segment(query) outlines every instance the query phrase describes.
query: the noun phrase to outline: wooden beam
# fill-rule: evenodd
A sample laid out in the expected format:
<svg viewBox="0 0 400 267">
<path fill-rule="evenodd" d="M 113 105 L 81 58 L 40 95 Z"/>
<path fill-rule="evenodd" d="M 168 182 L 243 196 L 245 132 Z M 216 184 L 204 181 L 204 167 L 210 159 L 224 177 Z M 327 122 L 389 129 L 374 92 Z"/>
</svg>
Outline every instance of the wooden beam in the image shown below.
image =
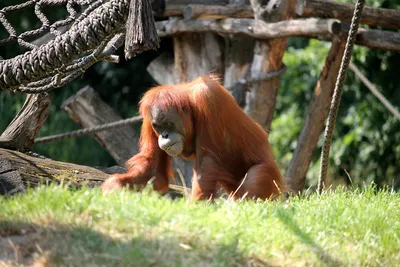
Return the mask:
<svg viewBox="0 0 400 267">
<path fill-rule="evenodd" d="M 34 157 L 28 155 L 20 152 L 0 148 L 0 195 L 20 193 L 25 191 L 27 187 L 34 187 L 45 184 L 66 184 L 75 187 L 86 185 L 90 187 L 98 186 L 109 176 L 110 172 L 105 168 L 98 168 L 69 163 Z M 174 196 L 184 195 L 184 190 L 181 186 L 170 185 L 170 194 Z"/>
<path fill-rule="evenodd" d="M 263 21 L 250 19 L 227 19 L 219 20 L 215 19 L 199 20 L 172 20 L 156 22 L 157 31 L 160 37 L 164 37 L 176 35 L 184 33 L 189 33 L 212 32 L 226 35 L 230 34 L 245 35 L 258 39 L 270 39 L 292 37 L 292 36 L 305 37 L 324 35 L 335 33 L 339 33 L 341 29 L 339 20 L 323 20 L 312 18 L 308 19 L 300 20 L 290 20 L 271 23 L 267 23 Z"/>
<path fill-rule="evenodd" d="M 335 1 L 313 0 L 308 0 L 304 8 L 304 12 L 300 17 L 310 17 L 333 18 L 338 19 L 342 21 L 350 22 L 353 15 L 354 9 L 354 5 L 350 4 L 340 3 Z M 396 29 L 400 29 L 400 10 L 389 9 L 383 8 L 376 8 L 365 6 L 362 13 L 360 23 L 363 24 L 373 26 L 378 26 L 386 28 Z"/>
<path fill-rule="evenodd" d="M 51 100 L 49 93 L 41 93 L 39 94 L 28 94 L 25 101 L 24 105 L 0 137 L 0 147 L 19 150 L 22 151 L 30 151 L 33 146 L 35 137 L 46 120 L 48 116 Z"/>
<path fill-rule="evenodd" d="M 180 8 L 182 9 L 182 14 L 185 19 L 197 19 L 212 18 L 216 19 L 235 18 L 254 18 L 254 13 L 250 5 L 211 5 L 213 6 L 207 5 L 187 5 L 189 6 L 181 7 L 176 7 L 177 11 Z"/>
<path fill-rule="evenodd" d="M 247 19 L 223 19 L 221 20 L 211 19 L 205 20 L 180 20 L 162 21 L 156 22 L 156 27 L 160 37 L 167 37 L 184 33 L 195 32 L 209 32 L 209 31 L 223 35 L 244 35 L 258 39 L 270 39 L 286 37 L 301 37 L 316 38 L 330 41 L 333 35 L 342 32 L 348 32 L 348 27 L 339 21 L 334 19 L 307 19 L 284 21 L 273 23 L 268 23 Z M 392 31 L 373 30 L 359 29 L 356 39 L 356 44 L 375 49 L 380 49 L 389 51 L 400 52 L 400 33 Z"/>
<path fill-rule="evenodd" d="M 227 18 L 254 18 L 254 13 L 250 5 L 226 5 L 219 3 L 214 5 L 210 4 L 175 4 L 168 2 L 165 11 L 164 16 L 182 16 L 187 19 L 208 18 L 216 18 L 220 19 Z M 308 18 L 313 17 L 337 19 L 346 22 L 351 22 L 351 18 L 355 7 L 351 4 L 346 4 L 332 1 L 312 0 L 308 0 L 303 8 L 302 13 L 295 14 L 295 17 L 300 18 Z M 400 29 L 400 10 L 396 10 L 383 8 L 366 7 L 364 7 L 361 19 L 361 24 L 376 26 L 393 29 Z"/>
<path fill-rule="evenodd" d="M 334 38 L 319 79 L 315 88 L 311 102 L 309 105 L 304 124 L 298 140 L 297 145 L 292 158 L 285 175 L 288 186 L 291 191 L 296 194 L 302 191 L 305 181 L 305 176 L 314 153 L 317 143 L 325 125 L 325 121 L 328 115 L 331 101 L 338 73 L 344 51 L 346 39 L 335 36 Z"/>
<path fill-rule="evenodd" d="M 373 30 L 359 29 L 356 38 L 356 44 L 370 48 L 396 52 L 400 52 L 400 32 L 385 31 L 377 30 Z"/>
</svg>

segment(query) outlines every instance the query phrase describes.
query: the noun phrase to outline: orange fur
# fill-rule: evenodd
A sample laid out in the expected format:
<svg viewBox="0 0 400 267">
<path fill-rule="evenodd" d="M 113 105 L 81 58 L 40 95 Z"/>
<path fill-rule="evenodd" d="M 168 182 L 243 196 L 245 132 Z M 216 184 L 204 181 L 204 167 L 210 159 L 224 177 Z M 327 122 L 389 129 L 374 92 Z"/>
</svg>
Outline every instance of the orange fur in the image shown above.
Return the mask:
<svg viewBox="0 0 400 267">
<path fill-rule="evenodd" d="M 241 198 L 245 196 L 252 198 L 273 198 L 279 195 L 281 190 L 285 188 L 279 169 L 274 159 L 270 145 L 265 131 L 241 109 L 232 96 L 220 83 L 218 77 L 211 75 L 200 77 L 188 83 L 184 83 L 171 86 L 160 86 L 150 89 L 143 97 L 140 102 L 140 112 L 144 117 L 140 140 L 140 153 L 131 158 L 127 163 L 128 173 L 113 175 L 103 185 L 103 191 L 127 185 L 145 185 L 152 177 L 156 177 L 153 182 L 155 190 L 165 192 L 168 188 L 169 178 L 172 174 L 171 161 L 168 155 L 158 147 L 156 134 L 151 125 L 149 116 L 150 108 L 156 106 L 164 110 L 173 107 L 177 109 L 184 123 L 186 132 L 184 148 L 194 143 L 194 153 L 183 158 L 194 159 L 194 169 L 192 197 L 196 199 L 205 199 L 215 196 L 218 185 L 222 186 L 230 194 L 236 193 L 234 198 Z"/>
</svg>

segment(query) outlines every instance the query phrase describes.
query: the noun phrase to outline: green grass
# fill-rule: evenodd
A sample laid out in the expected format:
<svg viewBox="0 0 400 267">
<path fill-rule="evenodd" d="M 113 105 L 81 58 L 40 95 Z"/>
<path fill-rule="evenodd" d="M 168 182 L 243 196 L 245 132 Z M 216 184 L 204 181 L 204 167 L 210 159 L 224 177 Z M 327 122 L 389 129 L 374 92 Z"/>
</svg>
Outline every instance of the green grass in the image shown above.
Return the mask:
<svg viewBox="0 0 400 267">
<path fill-rule="evenodd" d="M 73 192 L 63 188 L 49 187 L 30 191 L 26 194 L 11 198 L 0 198 L 0 259 L 5 265 L 38 263 L 60 266 L 250 266 L 398 266 L 400 259 L 400 194 L 375 190 L 372 186 L 366 189 L 349 191 L 339 190 L 334 193 L 293 198 L 285 202 L 230 202 L 222 199 L 213 204 L 188 202 L 184 199 L 172 200 L 149 192 L 140 194 L 128 192 L 103 196 L 98 189 L 92 190 L 86 189 Z"/>
</svg>

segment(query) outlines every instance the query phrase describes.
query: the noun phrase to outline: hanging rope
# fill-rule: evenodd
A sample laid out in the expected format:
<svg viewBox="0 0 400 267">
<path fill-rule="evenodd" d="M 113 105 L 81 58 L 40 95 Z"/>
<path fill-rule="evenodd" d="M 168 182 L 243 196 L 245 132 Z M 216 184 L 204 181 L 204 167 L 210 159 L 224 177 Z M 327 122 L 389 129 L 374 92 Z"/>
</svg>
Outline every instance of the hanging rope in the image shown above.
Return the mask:
<svg viewBox="0 0 400 267">
<path fill-rule="evenodd" d="M 324 186 L 324 184 L 327 174 L 329 163 L 329 157 L 330 149 L 334 127 L 341 98 L 342 88 L 343 87 L 351 57 L 357 32 L 359 27 L 359 23 L 361 18 L 361 14 L 363 9 L 365 0 L 357 0 L 354 11 L 347 41 L 338 76 L 336 82 L 333 97 L 331 103 L 330 110 L 324 135 L 324 143 L 322 149 L 320 165 L 320 171 L 318 183 L 318 193 L 321 194 Z"/>
<path fill-rule="evenodd" d="M 125 42 L 125 52 L 130 58 L 141 52 L 158 47 L 160 42 L 155 26 L 152 11 L 151 0 L 26 0 L 25 3 L 6 6 L 0 9 L 0 26 L 6 30 L 9 36 L 4 39 L 0 39 L 0 46 L 9 45 L 16 42 L 21 47 L 30 50 L 24 53 L 9 59 L 0 60 L 0 91 L 7 90 L 32 94 L 47 92 L 55 88 L 61 87 L 78 77 L 97 61 L 115 61 L 112 55 Z M 37 18 L 42 24 L 40 28 L 20 33 L 7 18 L 17 16 L 16 12 L 32 7 Z M 51 23 L 43 11 L 46 6 L 59 6 L 64 4 L 68 13 L 68 18 Z M 50 40 L 41 45 L 36 43 L 42 38 Z M 82 10 L 79 15 L 75 8 Z M 34 37 L 38 37 L 35 41 L 30 41 Z"/>
</svg>

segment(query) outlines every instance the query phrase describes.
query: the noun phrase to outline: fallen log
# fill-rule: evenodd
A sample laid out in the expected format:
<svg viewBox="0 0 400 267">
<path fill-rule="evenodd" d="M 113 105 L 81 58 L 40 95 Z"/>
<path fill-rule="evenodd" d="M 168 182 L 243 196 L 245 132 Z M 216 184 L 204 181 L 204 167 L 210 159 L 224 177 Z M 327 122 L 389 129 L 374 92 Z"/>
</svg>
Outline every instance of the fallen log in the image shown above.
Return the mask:
<svg viewBox="0 0 400 267">
<path fill-rule="evenodd" d="M 56 161 L 50 159 L 35 157 L 19 152 L 0 148 L 0 195 L 11 195 L 24 192 L 29 187 L 36 187 L 40 185 L 53 184 L 64 184 L 74 188 L 78 188 L 84 185 L 91 187 L 99 186 L 111 173 L 124 171 L 119 168 L 92 167 L 69 163 Z M 170 185 L 170 194 L 173 196 L 180 196 L 184 195 L 184 188 L 176 185 Z M 186 189 L 187 193 L 191 189 Z"/>
</svg>

